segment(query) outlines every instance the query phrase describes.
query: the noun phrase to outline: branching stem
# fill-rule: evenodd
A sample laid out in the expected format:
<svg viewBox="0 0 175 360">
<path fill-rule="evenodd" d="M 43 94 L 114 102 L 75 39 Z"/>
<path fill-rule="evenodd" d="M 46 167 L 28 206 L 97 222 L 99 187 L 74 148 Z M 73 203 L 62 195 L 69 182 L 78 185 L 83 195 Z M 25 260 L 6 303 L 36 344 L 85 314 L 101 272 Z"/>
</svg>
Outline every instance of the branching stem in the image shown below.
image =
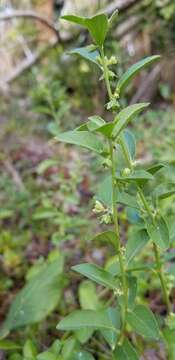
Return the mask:
<svg viewBox="0 0 175 360">
<path fill-rule="evenodd" d="M 121 277 L 122 285 L 123 296 L 124 300 L 122 308 L 122 326 L 121 331 L 118 342 L 122 343 L 124 339 L 124 335 L 126 327 L 126 319 L 128 307 L 128 290 L 127 275 L 125 268 L 125 264 L 123 256 L 122 251 L 118 221 L 118 214 L 116 204 L 116 189 L 115 168 L 115 164 L 114 153 L 113 144 L 112 140 L 109 140 L 110 156 L 111 164 L 112 186 L 112 209 L 114 225 L 116 235 L 117 247 L 118 251 L 117 252 L 119 261 Z M 111 101 L 113 96 L 112 93 L 109 77 L 108 68 L 106 62 L 104 51 L 103 47 L 100 51 L 101 55 L 105 81 L 108 93 L 109 98 Z"/>
<path fill-rule="evenodd" d="M 156 263 L 157 274 L 158 274 L 160 281 L 163 295 L 165 303 L 166 303 L 168 313 L 172 312 L 171 311 L 171 306 L 168 294 L 166 283 L 166 279 L 165 279 L 161 261 L 160 253 L 158 248 L 156 244 L 154 243 L 153 242 L 153 247 L 154 255 Z M 145 210 L 150 218 L 153 224 L 155 224 L 155 220 L 151 209 L 148 202 L 147 201 L 141 188 L 139 187 L 138 186 L 138 191 L 140 198 Z M 128 149 L 126 148 L 125 143 L 121 140 L 120 142 L 126 161 L 128 165 L 131 170 L 133 169 L 132 163 L 130 157 L 128 153 Z"/>
<path fill-rule="evenodd" d="M 160 281 L 163 295 L 166 305 L 168 313 L 171 313 L 171 306 L 170 302 L 167 288 L 166 284 L 166 280 L 165 278 L 161 260 L 160 254 L 158 246 L 154 243 L 153 244 L 153 250 L 156 263 L 157 274 L 158 274 Z M 155 220 L 149 205 L 147 201 L 141 188 L 138 188 L 139 195 L 144 207 L 152 222 L 155 224 Z"/>
</svg>

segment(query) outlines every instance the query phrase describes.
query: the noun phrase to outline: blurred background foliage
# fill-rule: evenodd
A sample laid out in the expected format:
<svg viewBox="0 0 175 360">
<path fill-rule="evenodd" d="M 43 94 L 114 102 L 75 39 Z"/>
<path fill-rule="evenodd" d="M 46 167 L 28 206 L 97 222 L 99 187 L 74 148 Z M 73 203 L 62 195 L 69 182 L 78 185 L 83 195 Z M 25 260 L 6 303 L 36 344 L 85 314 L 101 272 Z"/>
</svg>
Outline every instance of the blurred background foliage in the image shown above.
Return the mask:
<svg viewBox="0 0 175 360">
<path fill-rule="evenodd" d="M 175 145 L 174 141 L 175 125 L 175 0 L 129 0 L 117 1 L 93 0 L 89 1 L 49 0 L 0 0 L 0 146 L 1 150 L 0 161 L 0 264 L 2 270 L 0 274 L 0 319 L 3 323 L 8 309 L 15 295 L 31 277 L 38 273 L 44 264 L 64 254 L 66 261 L 65 267 L 66 277 L 61 287 L 64 291 L 64 295 L 47 321 L 27 327 L 12 334 L 11 339 L 17 341 L 21 347 L 29 339 L 35 340 L 40 351 L 46 349 L 57 335 L 55 327 L 59 317 L 77 307 L 78 302 L 77 295 L 79 280 L 76 276 L 69 272 L 70 266 L 78 262 L 91 261 L 101 264 L 106 263 L 108 252 L 112 257 L 112 250 L 105 244 L 91 241 L 93 232 L 97 229 L 96 220 L 92 212 L 93 196 L 101 175 L 99 161 L 84 150 L 79 153 L 75 148 L 53 143 L 53 132 L 73 128 L 86 120 L 89 115 L 98 114 L 106 118 L 104 106 L 106 95 L 103 83 L 93 67 L 83 59 L 69 54 L 70 49 L 90 44 L 86 31 L 80 34 L 77 26 L 69 27 L 59 20 L 60 14 L 73 13 L 90 15 L 102 9 L 110 14 L 114 9 L 119 8 L 119 15 L 107 40 L 106 46 L 109 54 L 115 54 L 119 60 L 117 66 L 119 75 L 131 64 L 147 55 L 162 54 L 160 63 L 152 68 L 150 72 L 144 71 L 136 79 L 123 100 L 124 104 L 142 101 L 151 101 L 151 108 L 139 121 L 134 123 L 133 128 L 138 141 L 138 159 L 147 166 L 155 161 L 169 163 L 168 169 L 163 175 L 167 183 L 174 183 L 175 171 Z M 157 285 L 154 278 L 150 280 L 151 288 L 147 288 L 147 277 L 142 278 L 141 296 L 151 299 L 153 309 L 159 313 L 165 310 L 156 293 Z M 121 206 L 120 217 L 124 222 L 123 231 L 123 242 L 130 231 L 127 215 Z M 23 358 L 20 351 L 8 353 L 1 348 L 0 358 L 14 360 Z M 33 16 L 35 13 L 43 17 L 51 26 Z M 172 204 L 166 211 L 172 216 L 174 210 Z M 148 353 L 146 359 L 153 359 L 153 353 Z M 154 359 L 162 359 L 160 355 Z"/>
</svg>

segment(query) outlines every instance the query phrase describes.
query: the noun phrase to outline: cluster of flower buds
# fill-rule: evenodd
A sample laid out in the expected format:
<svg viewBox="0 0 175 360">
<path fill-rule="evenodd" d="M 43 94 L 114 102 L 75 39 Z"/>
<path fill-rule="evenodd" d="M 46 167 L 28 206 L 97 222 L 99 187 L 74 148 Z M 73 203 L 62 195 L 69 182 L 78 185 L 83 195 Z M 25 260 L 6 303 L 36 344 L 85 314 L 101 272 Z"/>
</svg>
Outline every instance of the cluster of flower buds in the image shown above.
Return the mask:
<svg viewBox="0 0 175 360">
<path fill-rule="evenodd" d="M 105 62 L 107 66 L 109 66 L 116 65 L 118 62 L 117 58 L 115 56 L 111 56 L 109 59 L 106 55 L 105 58 Z M 101 66 L 102 64 L 102 60 L 100 56 L 99 56 L 95 59 L 98 61 Z"/>
<path fill-rule="evenodd" d="M 174 330 L 175 328 L 175 314 L 171 312 L 166 320 L 166 325 L 170 328 L 168 329 Z"/>
<path fill-rule="evenodd" d="M 112 217 L 111 213 L 108 208 L 105 208 L 101 202 L 97 200 L 96 199 L 95 205 L 93 209 L 93 212 L 98 215 L 101 214 L 101 217 L 100 222 L 105 224 L 109 224 L 112 223 Z"/>
<path fill-rule="evenodd" d="M 116 289 L 114 292 L 115 295 L 118 296 L 122 296 L 123 295 L 123 291 L 120 289 Z"/>
<path fill-rule="evenodd" d="M 99 214 L 105 212 L 106 210 L 103 205 L 100 201 L 96 200 L 95 205 L 93 209 L 93 211 L 95 214 Z"/>
<path fill-rule="evenodd" d="M 126 177 L 130 175 L 131 173 L 131 169 L 127 167 L 123 169 L 122 172 L 122 176 Z"/>
</svg>

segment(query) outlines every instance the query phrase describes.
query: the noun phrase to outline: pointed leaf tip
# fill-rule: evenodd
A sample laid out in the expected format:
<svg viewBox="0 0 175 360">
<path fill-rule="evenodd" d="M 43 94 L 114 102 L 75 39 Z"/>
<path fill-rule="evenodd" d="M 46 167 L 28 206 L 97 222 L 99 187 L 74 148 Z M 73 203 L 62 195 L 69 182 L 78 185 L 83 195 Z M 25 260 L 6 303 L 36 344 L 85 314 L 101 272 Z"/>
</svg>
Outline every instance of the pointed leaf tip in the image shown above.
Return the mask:
<svg viewBox="0 0 175 360">
<path fill-rule="evenodd" d="M 120 93 L 124 92 L 123 91 L 133 78 L 136 75 L 142 70 L 156 61 L 160 59 L 161 56 L 159 55 L 152 55 L 154 56 L 147 57 L 139 61 L 131 66 L 121 77 L 118 82 L 117 87 Z"/>
</svg>

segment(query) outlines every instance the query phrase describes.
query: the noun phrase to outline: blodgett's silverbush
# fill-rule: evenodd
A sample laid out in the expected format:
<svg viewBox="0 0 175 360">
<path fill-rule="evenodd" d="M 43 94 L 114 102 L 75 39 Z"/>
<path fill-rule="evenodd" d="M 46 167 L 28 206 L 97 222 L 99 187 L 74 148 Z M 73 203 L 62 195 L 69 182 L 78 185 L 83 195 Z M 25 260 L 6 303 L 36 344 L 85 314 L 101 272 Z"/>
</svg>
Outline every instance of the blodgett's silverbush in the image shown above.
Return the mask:
<svg viewBox="0 0 175 360">
<path fill-rule="evenodd" d="M 105 358 L 121 360 L 128 359 L 132 360 L 139 359 L 140 351 L 131 341 L 130 333 L 135 332 L 146 340 L 164 341 L 167 351 L 167 358 L 173 359 L 173 350 L 169 342 L 175 326 L 167 285 L 163 253 L 170 247 L 170 236 L 166 220 L 162 215 L 159 209 L 159 201 L 173 194 L 174 192 L 164 190 L 163 194 L 156 193 L 155 188 L 146 197 L 145 192 L 146 186 L 152 182 L 157 172 L 165 165 L 159 164 L 145 170 L 139 168 L 135 159 L 135 140 L 133 134 L 125 128 L 137 115 L 148 107 L 149 103 L 140 103 L 121 108 L 120 99 L 127 86 L 138 72 L 160 59 L 158 55 L 147 57 L 129 68 L 117 82 L 116 87 L 111 86 L 117 78 L 116 74 L 109 68 L 117 63 L 117 59 L 113 56 L 109 59 L 105 53 L 104 43 L 112 21 L 116 14 L 116 12 L 109 20 L 105 14 L 98 14 L 91 18 L 82 17 L 71 15 L 64 16 L 63 19 L 77 24 L 87 29 L 93 41 L 92 45 L 83 48 L 79 48 L 71 51 L 72 54 L 77 54 L 94 63 L 100 68 L 102 74 L 101 78 L 105 82 L 108 95 L 107 109 L 113 118 L 111 122 L 107 122 L 98 115 L 90 117 L 87 122 L 74 130 L 57 135 L 56 139 L 65 143 L 78 145 L 95 152 L 102 158 L 105 165 L 106 175 L 97 195 L 94 213 L 101 217 L 101 221 L 107 223 L 113 223 L 113 230 L 107 231 L 97 235 L 97 238 L 110 242 L 113 246 L 117 261 L 107 270 L 94 264 L 81 264 L 73 267 L 73 270 L 93 281 L 113 291 L 117 306 L 97 309 L 76 310 L 61 320 L 57 327 L 58 330 L 76 332 L 82 329 L 87 333 L 85 337 L 87 342 L 95 330 L 99 331 L 111 348 L 111 355 L 107 354 Z M 147 305 L 140 304 L 137 295 L 137 272 L 145 270 L 156 273 L 159 279 L 163 298 L 167 309 L 167 319 L 160 330 L 155 316 Z M 125 247 L 121 244 L 117 205 L 120 203 L 136 212 L 141 220 L 133 237 L 127 242 Z M 143 265 L 137 264 L 136 256 L 143 250 L 148 241 L 152 244 L 155 262 L 149 269 Z M 93 359 L 92 355 L 86 353 L 84 359 Z M 119 156 L 122 161 L 118 161 Z"/>
</svg>

